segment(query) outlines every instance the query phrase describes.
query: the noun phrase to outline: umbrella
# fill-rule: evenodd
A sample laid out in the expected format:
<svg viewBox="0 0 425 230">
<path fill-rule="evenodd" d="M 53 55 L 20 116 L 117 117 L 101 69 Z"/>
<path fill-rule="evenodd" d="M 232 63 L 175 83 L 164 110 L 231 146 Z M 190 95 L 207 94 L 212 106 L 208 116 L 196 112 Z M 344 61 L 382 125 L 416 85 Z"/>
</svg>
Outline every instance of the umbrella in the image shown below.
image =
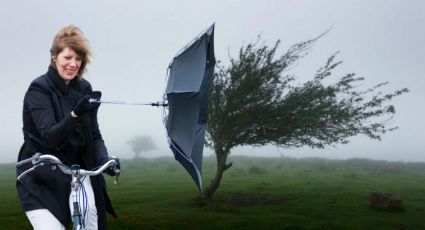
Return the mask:
<svg viewBox="0 0 425 230">
<path fill-rule="evenodd" d="M 165 123 L 170 147 L 174 154 L 176 160 L 179 161 L 191 176 L 201 192 L 202 184 L 202 163 L 204 140 L 207 127 L 207 110 L 209 90 L 213 79 L 215 63 L 214 50 L 214 24 L 213 24 L 184 47 L 173 59 L 169 66 L 167 86 L 164 97 L 168 100 L 168 116 L 165 117 Z"/>
<path fill-rule="evenodd" d="M 192 177 L 200 192 L 202 185 L 202 163 L 204 140 L 207 127 L 207 110 L 209 90 L 213 79 L 215 63 L 214 50 L 214 23 L 195 38 L 179 52 L 174 57 L 168 68 L 168 77 L 166 89 L 163 102 L 139 102 L 111 101 L 96 99 L 89 99 L 91 103 L 121 104 L 134 105 L 147 105 L 168 107 L 168 114 L 164 119 L 169 143 L 177 161 L 179 161 Z"/>
</svg>

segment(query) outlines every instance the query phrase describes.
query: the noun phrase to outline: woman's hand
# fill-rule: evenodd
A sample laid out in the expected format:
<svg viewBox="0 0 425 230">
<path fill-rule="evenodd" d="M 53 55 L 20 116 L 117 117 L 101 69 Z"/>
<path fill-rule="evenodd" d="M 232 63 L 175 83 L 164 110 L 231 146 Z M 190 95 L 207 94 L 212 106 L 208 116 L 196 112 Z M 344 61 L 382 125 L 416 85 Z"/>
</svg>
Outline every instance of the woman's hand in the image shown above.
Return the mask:
<svg viewBox="0 0 425 230">
<path fill-rule="evenodd" d="M 78 117 L 84 114 L 84 113 L 91 112 L 98 108 L 100 105 L 100 103 L 96 102 L 90 102 L 90 99 L 94 99 L 99 100 L 101 96 L 101 92 L 99 91 L 94 91 L 89 95 L 85 95 L 79 99 L 71 112 L 71 116 L 76 117 Z"/>
</svg>

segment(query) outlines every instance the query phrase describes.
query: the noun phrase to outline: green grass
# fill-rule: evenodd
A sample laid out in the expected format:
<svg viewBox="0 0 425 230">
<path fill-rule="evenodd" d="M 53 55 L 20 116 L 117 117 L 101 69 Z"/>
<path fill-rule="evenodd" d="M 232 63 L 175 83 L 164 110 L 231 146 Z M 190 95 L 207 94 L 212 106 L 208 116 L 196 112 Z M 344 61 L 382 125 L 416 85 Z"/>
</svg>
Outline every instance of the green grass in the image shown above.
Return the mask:
<svg viewBox="0 0 425 230">
<path fill-rule="evenodd" d="M 108 178 L 108 189 L 115 208 L 118 214 L 118 219 L 109 218 L 110 229 L 286 229 L 369 229 L 386 230 L 425 229 L 425 163 L 407 163 L 365 160 L 366 159 L 339 160 L 276 158 L 261 158 L 235 157 L 231 159 L 235 165 L 226 172 L 212 203 L 202 206 L 196 200 L 198 193 L 194 183 L 179 164 L 170 158 L 146 159 L 122 162 L 123 171 L 119 186 L 113 185 L 112 178 Z M 32 229 L 19 205 L 15 188 L 15 174 L 13 165 L 0 165 L 0 186 L 1 196 L 0 223 L 1 229 Z M 398 212 L 377 211 L 369 208 L 369 195 L 373 192 L 387 192 L 399 195 L 403 198 L 404 211 Z M 215 161 L 212 157 L 204 159 L 204 184 L 211 180 L 215 170 Z"/>
</svg>

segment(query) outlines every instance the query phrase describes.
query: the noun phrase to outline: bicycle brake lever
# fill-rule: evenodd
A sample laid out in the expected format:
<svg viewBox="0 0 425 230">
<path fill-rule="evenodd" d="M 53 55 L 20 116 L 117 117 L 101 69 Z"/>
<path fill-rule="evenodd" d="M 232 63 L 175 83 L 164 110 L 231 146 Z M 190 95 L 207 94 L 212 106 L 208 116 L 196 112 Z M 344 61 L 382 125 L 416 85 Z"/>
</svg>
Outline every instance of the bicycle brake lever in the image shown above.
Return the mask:
<svg viewBox="0 0 425 230">
<path fill-rule="evenodd" d="M 115 177 L 114 184 L 117 185 L 119 184 L 119 175 L 118 173 Z"/>
<path fill-rule="evenodd" d="M 114 184 L 117 185 L 119 184 L 119 180 L 120 172 L 121 170 L 119 168 L 115 168 L 116 176 L 115 177 Z"/>
<path fill-rule="evenodd" d="M 28 169 L 22 173 L 16 178 L 18 179 L 16 180 L 21 181 L 19 180 L 27 174 L 32 172 L 33 171 L 37 168 L 44 165 L 44 163 L 39 164 L 35 165 L 34 166 Z"/>
</svg>

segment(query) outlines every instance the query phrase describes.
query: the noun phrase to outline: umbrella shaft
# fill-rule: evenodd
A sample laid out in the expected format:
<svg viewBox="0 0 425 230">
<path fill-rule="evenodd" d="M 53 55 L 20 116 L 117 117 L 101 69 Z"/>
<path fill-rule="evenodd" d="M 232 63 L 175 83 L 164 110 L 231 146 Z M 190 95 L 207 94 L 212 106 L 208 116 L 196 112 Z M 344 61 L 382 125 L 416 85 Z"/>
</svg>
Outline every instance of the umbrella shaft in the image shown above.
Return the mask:
<svg viewBox="0 0 425 230">
<path fill-rule="evenodd" d="M 144 102 L 135 102 L 117 101 L 108 101 L 102 100 L 90 99 L 89 102 L 92 103 L 112 104 L 116 104 L 133 105 L 143 105 L 158 106 L 156 107 L 161 106 L 165 107 L 169 105 L 167 103 L 153 102 L 148 103 Z"/>
</svg>

